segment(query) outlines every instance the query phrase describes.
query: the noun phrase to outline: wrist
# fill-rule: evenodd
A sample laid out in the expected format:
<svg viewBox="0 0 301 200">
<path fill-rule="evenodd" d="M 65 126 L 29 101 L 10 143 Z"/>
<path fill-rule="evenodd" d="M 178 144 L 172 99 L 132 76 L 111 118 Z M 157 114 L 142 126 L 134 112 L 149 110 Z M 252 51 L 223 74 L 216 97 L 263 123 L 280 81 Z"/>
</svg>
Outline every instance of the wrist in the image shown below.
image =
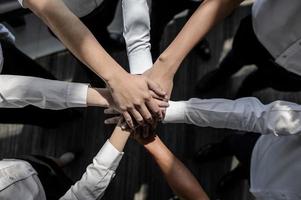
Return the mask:
<svg viewBox="0 0 301 200">
<path fill-rule="evenodd" d="M 95 88 L 90 88 L 89 86 L 87 94 L 87 105 L 90 106 L 105 107 L 109 107 L 111 102 L 112 98 L 109 91 L 107 89 Z"/>
<path fill-rule="evenodd" d="M 117 79 L 123 79 L 121 78 L 128 74 L 121 66 L 117 66 L 113 67 L 105 71 L 107 72 L 103 73 L 102 78 L 108 86 Z"/>
<path fill-rule="evenodd" d="M 116 83 L 117 80 L 117 82 L 122 80 L 125 79 L 126 76 L 129 75 L 125 70 L 121 69 L 122 70 L 116 69 L 118 70 L 113 70 L 110 72 L 104 77 L 103 78 L 110 90 L 112 88 L 110 87 Z"/>
<path fill-rule="evenodd" d="M 180 64 L 180 62 L 175 59 L 167 53 L 165 53 L 163 52 L 158 58 L 155 63 L 154 65 L 155 69 L 161 70 L 160 71 L 163 77 L 169 78 L 174 77 L 175 74 Z"/>
</svg>

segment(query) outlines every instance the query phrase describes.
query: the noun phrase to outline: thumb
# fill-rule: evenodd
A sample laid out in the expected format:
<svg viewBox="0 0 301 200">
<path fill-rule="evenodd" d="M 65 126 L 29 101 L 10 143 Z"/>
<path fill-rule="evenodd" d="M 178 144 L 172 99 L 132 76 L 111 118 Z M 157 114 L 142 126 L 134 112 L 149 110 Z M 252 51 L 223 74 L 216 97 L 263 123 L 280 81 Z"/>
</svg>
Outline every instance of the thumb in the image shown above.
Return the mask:
<svg viewBox="0 0 301 200">
<path fill-rule="evenodd" d="M 164 96 L 163 97 L 167 95 L 167 94 L 160 86 L 160 85 L 149 79 L 147 79 L 147 82 L 149 90 L 153 91 L 155 93 L 160 96 Z"/>
</svg>

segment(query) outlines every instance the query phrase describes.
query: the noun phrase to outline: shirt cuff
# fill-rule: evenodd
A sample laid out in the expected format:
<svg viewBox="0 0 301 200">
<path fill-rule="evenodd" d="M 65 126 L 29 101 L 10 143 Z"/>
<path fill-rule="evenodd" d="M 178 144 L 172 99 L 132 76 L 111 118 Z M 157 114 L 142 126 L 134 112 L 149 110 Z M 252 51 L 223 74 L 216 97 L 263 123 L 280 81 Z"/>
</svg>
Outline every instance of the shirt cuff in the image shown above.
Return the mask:
<svg viewBox="0 0 301 200">
<path fill-rule="evenodd" d="M 147 50 L 140 50 L 134 53 L 132 53 L 128 55 L 129 61 L 130 70 L 131 74 L 142 74 L 153 66 L 152 57 L 150 52 L 148 48 Z"/>
<path fill-rule="evenodd" d="M 169 101 L 169 106 L 166 111 L 165 120 L 164 118 L 163 123 L 184 123 L 186 122 L 186 118 L 185 114 L 187 106 L 185 101 L 180 101 L 176 102 L 172 101 Z"/>
<path fill-rule="evenodd" d="M 95 158 L 98 162 L 102 163 L 103 166 L 111 170 L 116 171 L 117 167 L 118 167 L 120 162 L 122 158 L 124 153 L 123 152 L 119 152 L 110 142 L 108 139 Z"/>
<path fill-rule="evenodd" d="M 69 83 L 68 86 L 68 93 L 66 98 L 67 98 L 66 100 L 68 107 L 86 107 L 87 105 L 87 94 L 89 85 L 88 84 L 74 83 Z"/>
</svg>

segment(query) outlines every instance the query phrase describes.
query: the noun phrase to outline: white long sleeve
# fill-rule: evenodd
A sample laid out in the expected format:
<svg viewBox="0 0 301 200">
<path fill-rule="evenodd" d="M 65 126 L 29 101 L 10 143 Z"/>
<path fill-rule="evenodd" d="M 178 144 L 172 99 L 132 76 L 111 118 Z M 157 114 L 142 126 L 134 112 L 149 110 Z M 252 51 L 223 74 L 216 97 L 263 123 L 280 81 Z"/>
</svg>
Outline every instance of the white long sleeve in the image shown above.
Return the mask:
<svg viewBox="0 0 301 200">
<path fill-rule="evenodd" d="M 167 123 L 188 123 L 203 127 L 224 128 L 245 131 L 255 132 L 265 134 L 285 135 L 300 134 L 301 132 L 301 105 L 284 101 L 276 101 L 270 104 L 264 105 L 256 98 L 249 97 L 251 98 L 243 98 L 235 100 L 219 99 L 202 100 L 193 98 L 188 101 L 171 102 L 166 114 L 164 122 Z"/>
<path fill-rule="evenodd" d="M 19 76 L 9 75 L 0 75 L 0 108 L 17 108 L 24 107 L 28 105 L 33 105 L 41 108 L 57 110 L 72 107 L 83 107 L 87 106 L 86 100 L 87 96 L 88 84 L 72 83 L 60 81 L 48 80 L 39 78 Z"/>
<path fill-rule="evenodd" d="M 133 74 L 142 74 L 147 70 L 152 67 L 153 63 L 152 62 L 152 58 L 150 50 L 151 49 L 150 40 L 150 21 L 149 8 L 146 0 L 122 0 L 123 19 L 124 27 L 123 34 L 126 42 L 128 58 L 129 60 L 130 72 Z"/>
<path fill-rule="evenodd" d="M 94 200 L 101 199 L 104 194 L 106 189 L 111 181 L 115 177 L 115 172 L 123 156 L 123 152 L 119 152 L 109 141 L 107 141 L 97 155 L 93 160 L 93 163 L 88 166 L 86 171 L 80 180 L 74 184 L 60 200 Z"/>
</svg>

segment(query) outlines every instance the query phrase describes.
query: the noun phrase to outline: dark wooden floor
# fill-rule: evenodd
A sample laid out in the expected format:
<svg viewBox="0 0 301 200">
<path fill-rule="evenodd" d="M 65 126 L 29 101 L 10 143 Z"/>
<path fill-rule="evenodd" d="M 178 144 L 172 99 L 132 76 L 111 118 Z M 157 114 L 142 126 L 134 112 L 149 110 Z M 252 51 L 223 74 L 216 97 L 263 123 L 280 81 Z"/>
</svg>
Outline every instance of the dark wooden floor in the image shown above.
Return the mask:
<svg viewBox="0 0 301 200">
<path fill-rule="evenodd" d="M 66 169 L 67 174 L 75 180 L 79 179 L 86 168 L 112 131 L 112 127 L 108 127 L 103 124 L 105 117 L 102 109 L 90 108 L 83 110 L 80 118 L 51 129 L 46 129 L 35 126 L 25 125 L 0 125 L 0 155 L 5 158 L 29 153 L 57 156 L 66 151 L 79 148 L 83 151 L 78 160 L 71 166 Z M 104 199 L 123 200 L 134 199 L 135 194 L 147 188 L 147 200 L 166 200 L 171 197 L 172 193 L 163 178 L 159 170 L 144 150 L 133 141 L 129 141 L 125 151 L 125 155 L 121 163 L 116 176 L 107 191 Z M 180 159 L 184 161 L 198 179 L 212 199 L 215 199 L 215 187 L 219 179 L 230 167 L 230 160 L 221 160 L 211 163 L 199 165 L 191 161 L 191 156 L 201 146 L 210 142 L 219 141 L 227 134 L 232 134 L 227 130 L 220 130 L 208 128 L 200 128 L 189 125 L 164 125 L 159 128 L 160 137 Z M 212 59 L 208 62 L 202 61 L 194 50 L 185 60 L 175 79 L 174 91 L 172 96 L 172 100 L 184 100 L 194 96 L 194 88 L 196 81 L 209 71 L 216 68 L 224 52 L 225 41 L 232 38 L 241 18 L 249 13 L 250 7 L 244 7 L 237 11 L 224 22 L 217 26 L 208 36 L 213 53 Z M 88 83 L 91 78 L 88 74 L 86 69 L 79 64 L 68 52 L 61 52 L 38 60 L 44 67 L 48 69 L 60 80 L 70 80 Z M 297 101 L 301 94 L 278 93 L 268 90 L 257 94 L 266 102 L 278 99 Z M 167 45 L 176 34 L 186 19 L 180 18 L 168 27 L 162 42 L 163 47 Z M 232 98 L 236 87 L 240 84 L 241 77 L 232 80 L 220 90 L 215 92 L 214 97 L 222 96 Z M 127 65 L 125 52 L 113 52 L 112 56 L 123 66 Z M 237 192 L 227 199 L 236 200 L 243 200 L 241 193 Z"/>
</svg>

